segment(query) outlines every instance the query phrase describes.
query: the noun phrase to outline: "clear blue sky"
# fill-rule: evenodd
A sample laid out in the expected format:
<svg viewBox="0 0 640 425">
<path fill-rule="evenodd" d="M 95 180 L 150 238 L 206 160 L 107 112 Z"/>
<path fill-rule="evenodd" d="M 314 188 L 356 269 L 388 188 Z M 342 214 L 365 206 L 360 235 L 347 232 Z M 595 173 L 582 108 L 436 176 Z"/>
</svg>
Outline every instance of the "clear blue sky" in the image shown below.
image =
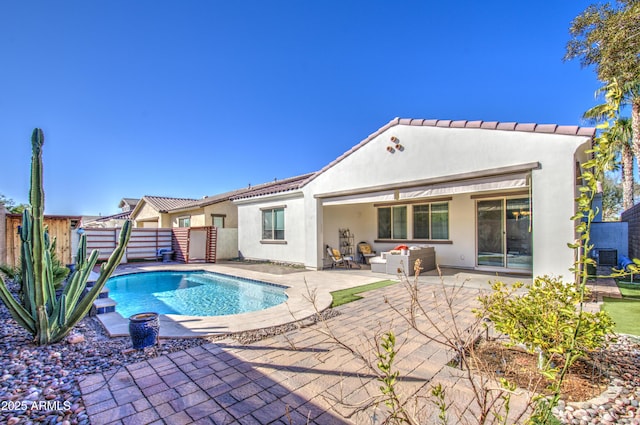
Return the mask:
<svg viewBox="0 0 640 425">
<path fill-rule="evenodd" d="M 0 193 L 20 203 L 28 200 L 31 131 L 37 126 L 45 130 L 44 171 L 47 214 L 116 214 L 120 198 L 153 195 L 194 198 L 318 170 L 395 117 L 506 121 L 583 125 L 581 113 L 595 104 L 594 92 L 599 86 L 592 69 L 581 69 L 577 62 L 562 62 L 570 21 L 588 6 L 589 1 L 456 1 L 271 1 L 158 0 L 32 1 L 4 0 L 0 6 Z"/>
</svg>

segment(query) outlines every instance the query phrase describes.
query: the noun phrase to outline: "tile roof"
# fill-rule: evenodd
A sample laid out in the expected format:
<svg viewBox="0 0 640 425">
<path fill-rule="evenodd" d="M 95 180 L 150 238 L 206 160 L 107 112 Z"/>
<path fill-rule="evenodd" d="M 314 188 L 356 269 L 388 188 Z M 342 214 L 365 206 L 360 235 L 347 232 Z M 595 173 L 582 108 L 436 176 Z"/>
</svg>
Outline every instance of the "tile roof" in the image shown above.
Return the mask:
<svg viewBox="0 0 640 425">
<path fill-rule="evenodd" d="M 162 213 L 166 213 L 171 210 L 189 206 L 198 201 L 197 199 L 185 198 L 178 198 L 155 196 L 150 196 L 146 195 L 141 198 L 151 205 L 157 210 Z"/>
<path fill-rule="evenodd" d="M 248 189 L 239 189 L 223 193 L 209 196 L 205 196 L 204 198 L 197 200 L 185 205 L 171 209 L 170 212 L 178 212 L 196 208 L 201 208 L 210 205 L 222 202 L 229 200 L 234 196 L 238 194 L 242 193 Z"/>
<path fill-rule="evenodd" d="M 591 127 L 567 126 L 552 124 L 519 123 L 513 122 L 482 121 L 456 120 L 414 119 L 408 118 L 396 118 L 368 137 L 365 141 L 369 140 L 390 128 L 397 125 L 422 126 L 457 128 L 466 128 L 514 131 L 548 133 L 567 135 L 573 135 L 593 137 L 596 129 Z"/>
<path fill-rule="evenodd" d="M 307 178 L 311 177 L 315 173 L 309 173 L 303 175 L 261 184 L 231 191 L 198 199 L 184 198 L 176 198 L 145 195 L 142 199 L 146 201 L 161 213 L 173 213 L 202 207 L 229 200 L 240 199 L 255 196 L 282 192 L 295 189 L 302 186 Z"/>
<path fill-rule="evenodd" d="M 198 208 L 229 200 L 240 199 L 252 196 L 258 196 L 261 194 L 276 193 L 294 189 L 298 187 L 297 182 L 314 174 L 310 173 L 300 176 L 298 176 L 266 183 L 234 190 L 223 193 L 205 197 L 182 207 L 174 208 L 169 212 L 177 212 L 189 209 Z"/>
<path fill-rule="evenodd" d="M 123 212 L 107 216 L 100 217 L 91 221 L 99 221 L 97 222 L 107 221 L 113 219 L 122 219 L 124 220 L 129 219 L 132 211 L 125 211 L 127 212 Z"/>
<path fill-rule="evenodd" d="M 122 198 L 119 204 L 120 209 L 121 208 L 125 205 L 129 205 L 131 207 L 129 208 L 134 208 L 136 205 L 140 200 L 141 199 L 135 198 Z"/>
<path fill-rule="evenodd" d="M 528 132 L 563 135 L 574 135 L 594 138 L 596 129 L 591 127 L 567 126 L 552 124 L 519 123 L 511 122 L 454 120 L 419 119 L 403 118 L 395 118 L 359 143 L 311 176 L 304 184 L 308 183 L 327 170 L 366 144 L 373 139 L 389 129 L 398 125 L 435 127 L 446 128 L 462 128 L 507 131 Z"/>
<path fill-rule="evenodd" d="M 280 180 L 276 180 L 272 182 L 266 183 L 252 187 L 247 188 L 244 192 L 231 198 L 233 200 L 243 199 L 289 191 L 297 189 L 305 185 L 309 179 L 317 173 L 308 173 L 305 174 Z"/>
</svg>

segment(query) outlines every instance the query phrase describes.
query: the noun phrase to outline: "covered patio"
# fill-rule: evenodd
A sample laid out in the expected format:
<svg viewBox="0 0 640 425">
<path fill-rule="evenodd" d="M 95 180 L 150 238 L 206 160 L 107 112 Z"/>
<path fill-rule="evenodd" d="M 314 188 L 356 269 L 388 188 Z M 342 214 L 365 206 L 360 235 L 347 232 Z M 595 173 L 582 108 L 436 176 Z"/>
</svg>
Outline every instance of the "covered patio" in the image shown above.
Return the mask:
<svg viewBox="0 0 640 425">
<path fill-rule="evenodd" d="M 532 171 L 539 166 L 538 162 L 431 179 L 410 181 L 395 185 L 315 195 L 321 205 L 322 223 L 322 245 L 339 248 L 345 255 L 352 255 L 355 260 L 361 260 L 357 248 L 359 242 L 368 242 L 378 254 L 392 250 L 399 245 L 419 247 L 433 247 L 436 253 L 436 263 L 445 266 L 474 270 L 531 275 L 533 267 L 533 226 Z M 350 238 L 342 237 L 346 230 Z"/>
</svg>

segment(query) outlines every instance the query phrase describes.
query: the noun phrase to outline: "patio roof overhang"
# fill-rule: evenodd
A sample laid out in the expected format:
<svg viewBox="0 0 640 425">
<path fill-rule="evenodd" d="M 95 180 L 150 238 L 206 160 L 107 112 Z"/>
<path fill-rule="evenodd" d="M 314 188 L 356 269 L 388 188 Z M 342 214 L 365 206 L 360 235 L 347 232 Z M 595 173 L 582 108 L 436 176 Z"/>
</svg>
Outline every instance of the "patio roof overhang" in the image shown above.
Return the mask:
<svg viewBox="0 0 640 425">
<path fill-rule="evenodd" d="M 448 196 L 456 194 L 486 192 L 492 191 L 525 188 L 529 186 L 529 173 L 541 165 L 537 162 L 488 169 L 471 172 L 384 185 L 328 193 L 315 195 L 316 198 L 321 199 L 324 206 L 364 203 L 390 202 L 442 196 Z"/>
</svg>

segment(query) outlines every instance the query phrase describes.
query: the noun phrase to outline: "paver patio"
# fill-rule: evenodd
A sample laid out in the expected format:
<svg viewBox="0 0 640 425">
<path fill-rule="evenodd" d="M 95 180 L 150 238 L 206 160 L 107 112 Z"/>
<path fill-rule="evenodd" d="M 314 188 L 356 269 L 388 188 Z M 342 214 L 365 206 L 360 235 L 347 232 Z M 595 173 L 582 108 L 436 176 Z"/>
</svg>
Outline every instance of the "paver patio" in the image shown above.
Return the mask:
<svg viewBox="0 0 640 425">
<path fill-rule="evenodd" d="M 455 354 L 429 338 L 437 336 L 437 332 L 425 325 L 425 318 L 419 314 L 417 319 L 425 335 L 414 332 L 391 306 L 403 311 L 410 306 L 408 291 L 402 283 L 362 294 L 364 299 L 338 308 L 340 315 L 318 324 L 298 329 L 248 345 L 242 345 L 230 338 L 129 365 L 118 370 L 88 376 L 80 382 L 84 402 L 92 424 L 305 424 L 382 423 L 388 415 L 385 405 L 371 403 L 380 395 L 379 384 L 375 375 L 358 356 L 358 352 L 375 365 L 375 355 L 370 348 L 373 335 L 392 329 L 397 336 L 401 347 L 394 366 L 400 373 L 402 394 L 406 397 L 418 394 L 428 397 L 432 385 L 438 382 L 449 388 L 448 393 L 454 403 L 449 412 L 456 412 L 450 423 L 457 423 L 460 417 L 476 415 L 477 407 L 471 402 L 470 389 L 459 371 L 446 365 Z M 443 291 L 452 288 L 441 284 L 438 278 L 424 276 L 419 286 L 426 313 L 431 314 L 442 310 Z M 457 291 L 453 304 L 457 324 L 471 323 L 471 309 L 480 286 L 472 283 Z M 434 423 L 437 413 L 432 403 L 420 398 L 414 410 L 421 423 Z M 327 328 L 355 352 L 342 349 L 326 335 Z M 453 329 L 451 319 L 445 310 L 441 322 L 443 329 Z M 521 401 L 514 400 L 513 412 L 523 405 Z M 351 272 L 324 272 L 330 280 L 334 274 Z"/>
</svg>

